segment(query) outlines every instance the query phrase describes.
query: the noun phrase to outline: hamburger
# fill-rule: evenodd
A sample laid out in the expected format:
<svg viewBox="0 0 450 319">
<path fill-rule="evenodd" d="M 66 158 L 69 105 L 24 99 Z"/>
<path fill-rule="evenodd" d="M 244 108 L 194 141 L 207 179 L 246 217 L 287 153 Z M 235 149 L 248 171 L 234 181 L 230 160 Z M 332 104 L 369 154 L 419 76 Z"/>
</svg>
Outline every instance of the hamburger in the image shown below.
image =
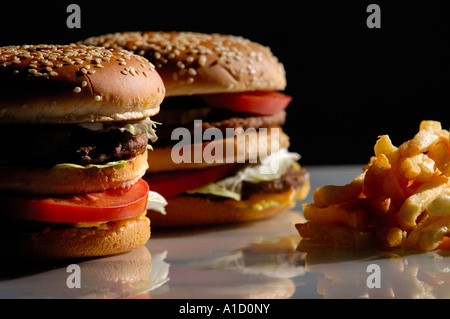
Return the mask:
<svg viewBox="0 0 450 319">
<path fill-rule="evenodd" d="M 0 156 L 0 184 L 3 256 L 15 255 L 25 257 L 52 259 L 101 256 L 126 252 L 145 244 L 150 236 L 150 222 L 146 214 L 148 198 L 155 198 L 142 178 L 148 167 L 148 142 L 156 139 L 153 121 L 149 118 L 157 114 L 164 95 L 164 85 L 152 64 L 142 57 L 123 50 L 108 49 L 78 45 L 24 45 L 0 47 L 0 129 L 2 146 Z"/>
<path fill-rule="evenodd" d="M 93 37 L 81 42 L 85 44 L 129 50 L 144 57 L 154 64 L 166 87 L 164 109 L 154 120 L 164 123 L 158 131 L 159 140 L 154 146 L 145 178 L 149 178 L 150 188 L 164 196 L 167 200 L 166 215 L 150 213 L 153 226 L 179 226 L 217 224 L 261 219 L 283 212 L 293 207 L 296 201 L 305 198 L 309 190 L 309 174 L 298 163 L 300 155 L 288 151 L 289 137 L 281 130 L 286 118 L 286 109 L 292 98 L 282 92 L 287 87 L 284 67 L 268 48 L 239 36 L 185 32 L 125 32 Z"/>
</svg>

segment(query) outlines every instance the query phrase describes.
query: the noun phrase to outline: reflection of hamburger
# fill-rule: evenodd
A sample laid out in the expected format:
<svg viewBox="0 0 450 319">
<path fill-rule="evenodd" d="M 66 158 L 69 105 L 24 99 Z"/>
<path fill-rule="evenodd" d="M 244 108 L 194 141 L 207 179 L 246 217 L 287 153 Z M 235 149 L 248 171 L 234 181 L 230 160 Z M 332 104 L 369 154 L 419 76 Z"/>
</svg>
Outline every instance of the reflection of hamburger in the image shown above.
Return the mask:
<svg viewBox="0 0 450 319">
<path fill-rule="evenodd" d="M 37 298 L 41 299 L 48 298 L 61 298 L 65 299 L 72 298 L 95 299 L 140 298 L 151 298 L 150 293 L 168 282 L 169 264 L 164 261 L 166 254 L 151 255 L 146 246 L 142 246 L 130 252 L 97 258 L 76 260 L 76 264 L 69 265 L 61 263 L 60 267 L 55 268 L 54 262 L 50 265 L 42 264 L 42 269 L 36 273 L 25 276 L 23 271 L 31 270 L 22 264 L 17 264 L 12 273 L 21 274 L 16 278 L 11 278 L 0 285 L 0 298 Z"/>
<path fill-rule="evenodd" d="M 281 129 L 286 117 L 285 109 L 292 98 L 280 92 L 286 87 L 285 70 L 269 49 L 241 37 L 181 32 L 136 32 L 111 34 L 88 39 L 83 43 L 131 50 L 149 59 L 163 79 L 167 91 L 164 109 L 155 120 L 165 123 L 158 133 L 160 138 L 152 153 L 149 170 L 150 188 L 164 195 L 168 202 L 166 209 L 167 215 L 151 215 L 153 225 L 175 226 L 209 224 L 259 219 L 274 215 L 293 207 L 295 201 L 305 197 L 309 189 L 308 173 L 295 162 L 299 159 L 298 154 L 288 153 L 289 139 Z"/>
<path fill-rule="evenodd" d="M 3 227 L 10 250 L 28 257 L 61 258 L 107 255 L 131 250 L 144 244 L 150 236 L 149 219 L 145 216 L 149 187 L 141 178 L 148 168 L 147 155 L 148 139 L 154 137 L 153 123 L 148 117 L 159 113 L 159 106 L 164 96 L 163 82 L 151 64 L 143 58 L 124 50 L 107 50 L 102 48 L 82 46 L 27 45 L 0 47 L 0 127 L 2 146 L 0 157 L 0 191 L 2 195 L 1 211 Z"/>
</svg>

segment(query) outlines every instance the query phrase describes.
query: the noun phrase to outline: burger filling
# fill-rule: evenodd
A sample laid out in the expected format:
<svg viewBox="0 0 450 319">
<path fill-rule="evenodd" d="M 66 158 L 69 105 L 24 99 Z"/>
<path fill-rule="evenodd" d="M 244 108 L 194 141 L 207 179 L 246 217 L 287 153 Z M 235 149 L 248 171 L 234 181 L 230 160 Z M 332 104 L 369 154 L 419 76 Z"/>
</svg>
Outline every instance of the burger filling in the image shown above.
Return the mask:
<svg viewBox="0 0 450 319">
<path fill-rule="evenodd" d="M 151 176 L 149 180 L 150 186 L 168 197 L 182 194 L 186 195 L 207 197 L 212 200 L 226 200 L 245 201 L 254 195 L 277 194 L 297 193 L 307 185 L 309 180 L 309 175 L 297 162 L 300 158 L 299 154 L 290 152 L 283 148 L 261 159 L 257 163 L 233 164 L 221 165 L 204 169 L 177 172 L 177 176 L 169 172 L 157 173 Z M 286 119 L 286 113 L 285 109 L 292 98 L 279 92 L 261 91 L 252 92 L 169 97 L 164 100 L 164 112 L 159 113 L 154 119 L 165 124 L 159 132 L 159 139 L 156 146 L 164 147 L 177 145 L 178 140 L 173 140 L 171 135 L 174 129 L 181 127 L 188 129 L 191 135 L 202 133 L 211 128 L 218 129 L 226 136 L 230 129 L 269 129 L 283 126 Z M 171 179 L 176 186 L 165 185 L 166 179 Z M 296 199 L 289 195 L 289 201 Z M 267 173 L 272 167 L 272 173 Z M 198 125 L 201 125 L 200 131 Z"/>
<path fill-rule="evenodd" d="M 248 164 L 234 175 L 208 184 L 199 188 L 187 191 L 188 194 L 202 194 L 227 199 L 244 200 L 257 193 L 280 193 L 293 188 L 299 188 L 304 184 L 308 177 L 306 170 L 300 168 L 296 162 L 301 158 L 297 153 L 288 152 L 286 149 L 282 149 L 277 152 L 271 154 L 263 159 L 257 164 Z"/>
<path fill-rule="evenodd" d="M 166 98 L 164 106 L 164 111 L 155 116 L 155 120 L 164 124 L 158 131 L 158 146 L 172 146 L 178 142 L 171 139 L 172 131 L 181 126 L 187 128 L 193 135 L 195 130 L 194 121 L 201 118 L 201 133 L 210 128 L 215 128 L 220 130 L 225 136 L 227 127 L 232 129 L 241 128 L 246 131 L 249 128 L 257 129 L 262 128 L 276 127 L 284 125 L 286 118 L 286 112 L 282 110 L 272 114 L 256 114 L 245 112 L 238 112 L 221 108 L 212 107 L 205 102 L 201 96 L 186 96 L 182 97 L 174 97 Z"/>
<path fill-rule="evenodd" d="M 127 164 L 127 160 L 146 152 L 149 141 L 153 142 L 157 139 L 155 129 L 156 123 L 147 118 L 139 121 L 127 122 L 38 125 L 0 125 L 0 131 L 5 137 L 14 132 L 13 138 L 4 138 L 0 158 L 0 168 L 5 171 L 10 167 L 15 166 L 57 169 L 68 167 L 75 167 L 81 169 L 95 167 L 113 167 L 118 170 Z M 59 196 L 27 195 L 16 193 L 0 194 L 3 205 L 0 211 L 8 220 L 22 220 L 26 223 L 30 222 L 30 227 L 38 226 L 53 227 L 101 227 L 112 221 L 141 218 L 149 206 L 164 213 L 164 208 L 167 203 L 162 196 L 150 190 L 146 182 L 140 178 L 134 185 L 83 194 L 68 194 Z"/>
<path fill-rule="evenodd" d="M 7 136 L 13 132 L 14 138 L 4 139 L 2 147 L 4 151 L 0 155 L 0 163 L 12 165 L 22 165 L 38 167 L 51 167 L 58 164 L 93 165 L 102 165 L 132 158 L 145 152 L 148 146 L 149 139 L 154 142 L 156 138 L 154 127 L 155 123 L 148 118 L 134 123 L 103 123 L 36 125 L 0 125 L 0 135 Z"/>
</svg>

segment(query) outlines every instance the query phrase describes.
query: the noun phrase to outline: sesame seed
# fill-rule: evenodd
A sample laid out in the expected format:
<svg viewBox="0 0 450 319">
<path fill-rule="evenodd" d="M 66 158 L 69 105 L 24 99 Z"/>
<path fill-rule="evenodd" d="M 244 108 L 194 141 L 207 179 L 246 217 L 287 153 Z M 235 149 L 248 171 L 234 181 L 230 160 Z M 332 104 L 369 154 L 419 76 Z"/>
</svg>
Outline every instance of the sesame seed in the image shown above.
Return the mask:
<svg viewBox="0 0 450 319">
<path fill-rule="evenodd" d="M 188 70 L 188 74 L 192 76 L 193 76 L 197 75 L 197 71 L 193 68 L 189 68 Z"/>
<path fill-rule="evenodd" d="M 101 96 L 97 95 L 94 97 L 95 102 L 96 100 L 97 102 L 102 100 Z"/>
<path fill-rule="evenodd" d="M 206 64 L 206 56 L 202 55 L 199 59 L 198 62 L 200 66 L 205 66 Z"/>
<path fill-rule="evenodd" d="M 82 92 L 81 91 L 81 88 L 79 87 L 75 87 L 73 90 L 73 92 L 78 93 Z"/>
<path fill-rule="evenodd" d="M 84 81 L 81 83 L 81 87 L 86 87 L 88 83 L 86 82 L 88 81 Z"/>
<path fill-rule="evenodd" d="M 177 67 L 181 69 L 184 69 L 185 68 L 185 64 L 181 61 L 178 61 L 177 63 Z"/>
</svg>

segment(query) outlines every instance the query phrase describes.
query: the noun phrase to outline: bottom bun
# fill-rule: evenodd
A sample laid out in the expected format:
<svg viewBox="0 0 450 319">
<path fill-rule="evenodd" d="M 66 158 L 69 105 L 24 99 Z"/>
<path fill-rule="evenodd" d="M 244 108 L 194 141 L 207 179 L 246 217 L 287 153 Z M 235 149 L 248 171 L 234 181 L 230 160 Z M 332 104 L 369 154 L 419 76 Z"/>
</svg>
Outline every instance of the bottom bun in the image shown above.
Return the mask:
<svg viewBox="0 0 450 319">
<path fill-rule="evenodd" d="M 295 207 L 296 201 L 305 199 L 311 187 L 308 179 L 301 187 L 280 193 L 269 193 L 256 194 L 245 200 L 237 201 L 233 199 L 217 200 L 202 196 L 188 195 L 179 195 L 167 199 L 166 216 L 157 212 L 149 211 L 147 215 L 151 218 L 153 227 L 171 227 L 194 226 L 220 224 L 249 221 L 267 218 L 279 214 Z"/>
<path fill-rule="evenodd" d="M 143 215 L 137 218 L 110 222 L 97 227 L 70 227 L 61 229 L 48 227 L 43 231 L 38 233 L 16 234 L 17 238 L 8 237 L 8 255 L 23 259 L 61 259 L 106 256 L 127 252 L 144 245 L 150 237 L 150 220 Z"/>
</svg>

